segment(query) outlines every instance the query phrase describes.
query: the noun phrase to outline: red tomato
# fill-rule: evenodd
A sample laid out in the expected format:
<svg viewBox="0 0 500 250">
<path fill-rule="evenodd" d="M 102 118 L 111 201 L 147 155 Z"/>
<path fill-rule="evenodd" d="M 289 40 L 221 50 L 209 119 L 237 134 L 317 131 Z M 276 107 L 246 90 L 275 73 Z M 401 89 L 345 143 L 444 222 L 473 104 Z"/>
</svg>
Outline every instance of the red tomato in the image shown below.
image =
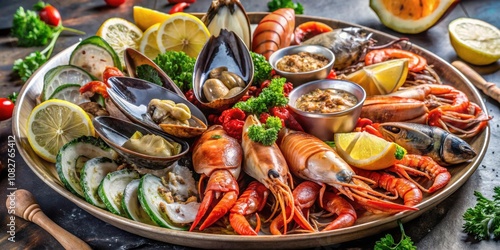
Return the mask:
<svg viewBox="0 0 500 250">
<path fill-rule="evenodd" d="M 50 25 L 57 26 L 59 25 L 61 21 L 61 17 L 59 12 L 56 8 L 51 5 L 45 5 L 39 12 L 39 16 L 41 20 Z"/>
<path fill-rule="evenodd" d="M 105 1 L 108 6 L 117 7 L 121 5 L 126 1 L 124 0 L 105 0 Z"/>
<path fill-rule="evenodd" d="M 10 99 L 6 98 L 0 98 L 0 121 L 6 120 L 12 117 L 13 110 L 14 108 L 14 104 Z"/>
</svg>

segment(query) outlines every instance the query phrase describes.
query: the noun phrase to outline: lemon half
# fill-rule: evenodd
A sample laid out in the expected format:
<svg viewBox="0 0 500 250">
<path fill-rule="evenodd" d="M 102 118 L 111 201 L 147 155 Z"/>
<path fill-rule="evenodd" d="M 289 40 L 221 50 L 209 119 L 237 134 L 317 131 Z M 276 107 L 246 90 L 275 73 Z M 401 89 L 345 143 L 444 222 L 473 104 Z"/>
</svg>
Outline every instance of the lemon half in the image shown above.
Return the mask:
<svg viewBox="0 0 500 250">
<path fill-rule="evenodd" d="M 114 49 L 120 60 L 123 66 L 125 66 L 124 59 L 124 52 L 126 48 L 132 48 L 137 50 L 139 46 L 139 42 L 143 34 L 142 30 L 134 24 L 122 18 L 118 18 L 114 17 L 116 18 L 112 18 L 105 20 L 98 30 L 96 35 L 101 37 Z"/>
<path fill-rule="evenodd" d="M 55 99 L 51 99 L 43 102 L 34 108 L 29 116 L 27 124 L 28 128 L 28 132 L 27 136 L 29 143 L 37 155 L 50 162 L 55 163 L 59 149 L 65 144 L 75 138 L 82 136 L 95 136 L 94 128 L 90 118 L 86 112 L 77 105 L 67 101 Z"/>
<path fill-rule="evenodd" d="M 160 52 L 157 43 L 157 38 L 156 40 L 158 28 L 160 27 L 160 23 L 157 23 L 148 28 L 144 33 L 140 41 L 139 47 L 139 51 L 145 55 L 152 60 L 157 57 L 157 56 Z"/>
<path fill-rule="evenodd" d="M 472 64 L 479 65 L 486 65 L 497 61 L 500 57 L 500 30 L 494 26 L 481 20 L 469 18 L 458 18 L 451 22 L 448 27 L 451 44 L 460 58 Z"/>
<path fill-rule="evenodd" d="M 203 22 L 193 15 L 181 12 L 179 12 L 169 16 L 164 22 L 162 22 L 158 30 L 157 37 L 157 43 L 161 53 L 168 51 L 182 51 L 191 57 L 196 58 L 211 35 Z"/>
<path fill-rule="evenodd" d="M 134 6 L 133 9 L 133 18 L 135 23 L 140 29 L 144 31 L 146 30 L 154 24 L 163 22 L 169 15 L 170 14 L 168 14 L 151 9 L 139 6 Z"/>
</svg>

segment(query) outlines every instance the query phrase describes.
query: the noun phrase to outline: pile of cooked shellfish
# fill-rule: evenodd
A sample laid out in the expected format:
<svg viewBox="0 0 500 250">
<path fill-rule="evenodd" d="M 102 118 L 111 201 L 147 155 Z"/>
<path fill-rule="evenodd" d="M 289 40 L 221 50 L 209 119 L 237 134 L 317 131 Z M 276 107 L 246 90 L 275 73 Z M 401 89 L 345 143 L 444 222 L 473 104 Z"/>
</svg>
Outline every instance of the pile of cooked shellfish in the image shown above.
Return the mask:
<svg viewBox="0 0 500 250">
<path fill-rule="evenodd" d="M 358 27 L 337 28 L 318 22 L 295 23 L 294 9 L 280 9 L 265 16 L 252 31 L 251 24 L 242 4 L 237 0 L 214 0 L 202 20 L 211 34 L 196 60 L 191 90 L 183 93 L 168 76 L 162 78 L 164 86 L 159 86 L 107 68 L 102 73 L 110 78 L 85 89 L 83 95 L 103 95 L 109 114 L 142 127 L 149 134 L 161 135 L 167 141 L 139 144 L 147 140 L 127 140 L 127 145 L 119 144 L 120 136 L 112 148 L 121 156 L 114 159 L 116 166 L 110 173 L 123 169 L 137 171 L 138 175 L 130 180 L 139 179 L 155 188 L 132 198 L 143 217 L 123 213 L 119 215 L 146 223 L 181 230 L 244 235 L 306 233 L 339 229 L 355 225 L 358 218 L 373 215 L 390 215 L 418 210 L 422 200 L 439 192 L 449 184 L 452 174 L 447 167 L 471 161 L 478 154 L 468 142 L 482 133 L 491 118 L 479 105 L 469 100 L 465 93 L 443 82 L 438 74 L 422 55 L 409 49 L 409 41 L 402 39 L 385 44 L 378 43 L 370 32 Z M 336 55 L 330 78 L 341 78 L 366 66 L 390 60 L 403 58 L 409 61 L 409 73 L 403 86 L 389 94 L 367 97 L 355 132 L 372 134 L 403 147 L 406 154 L 383 170 L 366 170 L 348 164 L 331 145 L 306 132 L 285 104 L 275 101 L 286 99 L 293 85 L 271 71 L 267 80 L 254 82 L 257 67 L 252 56 L 253 52 L 265 59 L 281 48 L 303 44 L 323 45 Z M 144 154 L 165 144 L 174 149 L 166 153 L 173 167 L 148 169 Z M 145 60 L 138 51 L 126 50 L 126 63 L 134 65 Z M 111 132 L 128 136 L 125 126 L 115 126 Z M 280 129 L 270 126 L 269 117 L 277 117 L 281 123 Z M 127 152 L 140 147 L 140 153 L 132 158 Z M 272 138 L 271 144 L 258 141 L 255 137 L 268 139 Z M 189 148 L 181 148 L 177 141 L 185 142 Z"/>
</svg>

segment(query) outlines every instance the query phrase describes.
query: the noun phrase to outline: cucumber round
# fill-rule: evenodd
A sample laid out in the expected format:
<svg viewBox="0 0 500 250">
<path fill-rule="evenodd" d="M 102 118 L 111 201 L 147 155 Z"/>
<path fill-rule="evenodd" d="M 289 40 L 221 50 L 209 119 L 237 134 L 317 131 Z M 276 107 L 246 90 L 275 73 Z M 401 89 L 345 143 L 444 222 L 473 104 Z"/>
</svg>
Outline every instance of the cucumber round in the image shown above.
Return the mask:
<svg viewBox="0 0 500 250">
<path fill-rule="evenodd" d="M 56 67 L 49 70 L 44 76 L 44 84 L 41 96 L 41 101 L 48 100 L 60 86 L 67 84 L 76 84 L 82 86 L 90 81 L 94 80 L 93 76 L 81 68 L 71 65 L 61 65 Z"/>
<path fill-rule="evenodd" d="M 112 149 L 101 139 L 90 136 L 82 136 L 67 143 L 60 149 L 56 158 L 56 166 L 57 172 L 61 181 L 65 186 L 66 188 L 79 197 L 84 198 L 83 188 L 80 184 L 80 173 L 84 166 L 85 162 L 92 158 L 99 157 L 107 157 L 111 159 L 116 159 L 119 155 Z"/>
<path fill-rule="evenodd" d="M 113 66 L 122 71 L 122 64 L 118 56 L 114 50 L 105 40 L 98 36 L 92 36 L 80 42 L 78 46 L 74 49 L 70 57 L 69 64 L 77 66 L 82 68 L 98 79 L 102 81 L 102 74 L 106 67 L 107 66 Z"/>
<path fill-rule="evenodd" d="M 166 189 L 162 182 L 160 178 L 151 174 L 145 174 L 141 179 L 139 187 L 139 200 L 142 206 L 151 219 L 159 225 L 165 227 L 177 230 L 186 230 L 189 228 L 187 224 L 181 224 L 175 223 L 171 220 L 167 214 L 172 207 L 177 205 L 173 203 L 171 207 L 167 202 L 163 197 L 165 197 L 159 192 Z M 189 210 L 191 214 L 196 215 L 199 207 L 199 203 L 195 202 L 187 203 L 185 208 Z"/>
<path fill-rule="evenodd" d="M 122 201 L 121 200 L 122 207 L 125 213 L 129 218 L 134 220 L 140 222 L 152 225 L 156 225 L 149 216 L 144 210 L 140 204 L 138 197 L 138 188 L 140 183 L 140 179 L 135 179 L 130 182 L 126 187 L 124 191 Z"/>
<path fill-rule="evenodd" d="M 80 90 L 79 92 L 81 86 L 78 84 L 65 84 L 60 86 L 52 93 L 52 95 L 47 99 L 57 99 L 64 100 L 77 104 L 77 105 L 82 103 L 89 102 L 90 102 L 90 99 L 80 94 Z"/>
<path fill-rule="evenodd" d="M 109 173 L 106 176 L 101 182 L 98 189 L 98 194 L 101 199 L 104 203 L 107 209 L 111 212 L 118 215 L 125 216 L 122 206 L 121 201 L 126 187 L 132 180 L 140 178 L 139 172 L 127 169 L 123 169 L 121 170 Z"/>
<path fill-rule="evenodd" d="M 86 162 L 81 172 L 80 177 L 80 183 L 82 187 L 85 199 L 90 203 L 98 207 L 106 209 L 104 202 L 100 198 L 98 194 L 98 189 L 101 182 L 108 173 L 115 171 L 118 167 L 117 163 L 111 159 L 106 157 L 98 157 L 90 159 Z"/>
</svg>

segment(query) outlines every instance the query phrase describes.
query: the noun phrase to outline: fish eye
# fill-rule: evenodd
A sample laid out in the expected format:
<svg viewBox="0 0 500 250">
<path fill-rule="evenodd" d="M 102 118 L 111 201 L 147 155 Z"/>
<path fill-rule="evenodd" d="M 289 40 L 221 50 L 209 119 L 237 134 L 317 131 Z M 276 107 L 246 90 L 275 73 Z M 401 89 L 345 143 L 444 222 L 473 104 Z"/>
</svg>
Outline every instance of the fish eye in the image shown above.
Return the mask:
<svg viewBox="0 0 500 250">
<path fill-rule="evenodd" d="M 351 181 L 352 177 L 352 173 L 350 171 L 346 170 L 342 170 L 336 174 L 337 181 L 338 180 L 342 182 L 347 182 Z"/>
<path fill-rule="evenodd" d="M 400 133 L 401 129 L 397 127 L 389 125 L 385 125 L 387 126 L 384 126 L 384 128 L 392 133 L 396 133 L 394 134 Z"/>
<path fill-rule="evenodd" d="M 277 178 L 279 177 L 279 173 L 275 170 L 274 169 L 270 169 L 268 172 L 268 176 L 271 178 Z"/>
</svg>

